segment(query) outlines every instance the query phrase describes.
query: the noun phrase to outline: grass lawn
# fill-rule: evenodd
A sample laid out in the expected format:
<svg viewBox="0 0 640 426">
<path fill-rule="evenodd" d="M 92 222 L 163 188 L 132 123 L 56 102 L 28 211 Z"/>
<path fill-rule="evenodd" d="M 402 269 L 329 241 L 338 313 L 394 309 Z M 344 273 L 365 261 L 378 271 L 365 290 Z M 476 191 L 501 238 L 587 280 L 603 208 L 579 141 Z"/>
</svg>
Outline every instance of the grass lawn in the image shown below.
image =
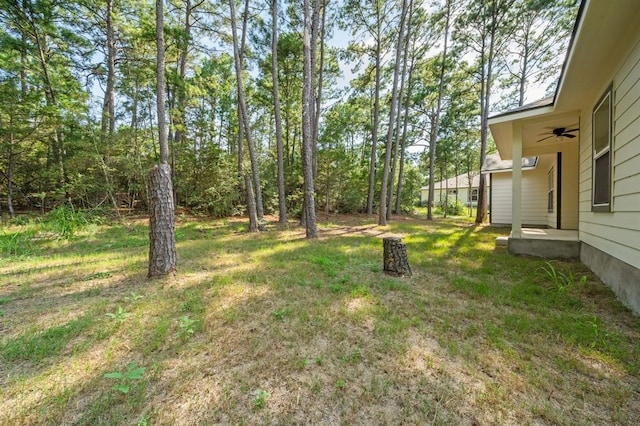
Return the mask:
<svg viewBox="0 0 640 426">
<path fill-rule="evenodd" d="M 541 259 L 509 256 L 503 248 L 495 248 L 494 239 L 508 230 L 474 226 L 467 218 L 427 221 L 420 217 L 395 219 L 386 227 L 376 227 L 373 217 L 335 217 L 320 222 L 318 241 L 304 240 L 304 230 L 292 224 L 287 230 L 270 225 L 268 232 L 248 235 L 246 221 L 180 218 L 177 228 L 179 274 L 152 282 L 146 278 L 148 247 L 147 222 L 141 219 L 115 225 L 89 225 L 69 240 L 58 239 L 39 224 L 0 228 L 0 424 L 148 425 L 247 424 L 640 424 L 640 320 L 621 305 L 610 291 L 579 262 L 553 262 L 552 269 L 572 279 L 554 281 L 548 272 L 552 268 Z M 390 277 L 382 273 L 382 236 L 389 234 L 403 235 L 414 274 L 409 278 Z"/>
</svg>

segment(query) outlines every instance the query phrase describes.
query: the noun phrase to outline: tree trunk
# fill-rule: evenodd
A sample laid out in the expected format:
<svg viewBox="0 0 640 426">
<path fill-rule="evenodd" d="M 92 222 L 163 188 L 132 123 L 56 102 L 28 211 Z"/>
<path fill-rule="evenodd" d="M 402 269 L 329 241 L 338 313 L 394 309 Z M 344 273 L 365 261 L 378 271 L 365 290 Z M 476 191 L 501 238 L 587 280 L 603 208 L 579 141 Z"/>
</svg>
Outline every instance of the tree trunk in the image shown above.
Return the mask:
<svg viewBox="0 0 640 426">
<path fill-rule="evenodd" d="M 376 29 L 377 33 L 376 42 L 375 74 L 374 106 L 371 139 L 371 144 L 369 172 L 369 181 L 367 201 L 367 214 L 373 214 L 373 202 L 375 194 L 375 185 L 377 146 L 379 118 L 380 102 L 381 59 L 381 45 L 382 43 L 380 31 L 381 25 L 381 19 L 380 2 L 376 2 Z"/>
<path fill-rule="evenodd" d="M 451 16 L 451 0 L 446 0 L 446 16 L 444 42 L 441 67 L 440 68 L 439 83 L 437 105 L 430 135 L 429 150 L 430 159 L 429 176 L 429 190 L 427 214 L 427 220 L 433 220 L 432 210 L 433 204 L 433 199 L 435 195 L 435 181 L 434 176 L 438 134 L 439 121 L 442 107 L 442 100 L 444 92 L 444 79 L 446 67 L 448 40 Z"/>
<path fill-rule="evenodd" d="M 398 96 L 398 109 L 396 123 L 395 140 L 393 149 L 393 153 L 390 176 L 389 177 L 388 202 L 387 207 L 387 220 L 391 220 L 393 209 L 394 182 L 396 174 L 396 167 L 398 166 L 401 138 L 400 129 L 402 121 L 402 111 L 401 106 L 403 98 L 405 95 L 405 85 L 407 72 L 409 47 L 409 43 L 411 35 L 411 21 L 413 6 L 413 1 L 409 0 L 408 19 L 406 27 L 407 27 L 406 33 L 403 37 L 404 42 L 400 88 Z M 404 119 L 406 124 L 407 117 Z"/>
<path fill-rule="evenodd" d="M 149 269 L 148 276 L 153 277 L 166 275 L 176 270 L 177 258 L 175 247 L 174 208 L 170 166 L 165 163 L 156 166 L 149 171 L 149 187 L 150 233 Z"/>
<path fill-rule="evenodd" d="M 252 187 L 252 182 L 251 178 L 249 174 L 244 174 L 244 184 L 246 188 L 246 193 L 248 198 L 247 202 L 249 218 L 249 232 L 256 233 L 254 232 L 259 232 L 260 228 L 256 208 L 256 202 L 254 198 L 254 191 Z"/>
<path fill-rule="evenodd" d="M 249 153 L 251 165 L 254 189 L 257 216 L 260 223 L 263 219 L 263 206 L 257 158 L 254 147 L 244 93 L 242 73 L 242 65 L 236 27 L 235 7 L 234 0 L 229 0 L 231 21 L 234 56 L 237 86 L 238 100 L 240 115 Z M 253 197 L 247 197 L 249 201 Z"/>
<path fill-rule="evenodd" d="M 304 201 L 303 205 L 305 222 L 306 234 L 306 238 L 317 238 L 315 206 L 315 193 L 313 177 L 313 111 L 314 107 L 313 96 L 313 71 L 311 66 L 312 58 L 312 54 L 311 43 L 316 41 L 311 39 L 312 26 L 309 0 L 304 0 L 304 26 L 303 37 L 304 55 L 303 106 L 303 130 L 302 160 L 304 183 Z"/>
<path fill-rule="evenodd" d="M 405 21 L 407 9 L 407 0 L 403 0 L 398 35 L 398 41 L 396 46 L 395 59 L 395 66 L 393 80 L 389 118 L 389 122 L 385 152 L 381 190 L 380 203 L 380 207 L 378 224 L 383 226 L 387 224 L 386 210 L 387 204 L 387 188 L 389 177 L 389 172 L 391 157 L 391 151 L 393 138 L 394 128 L 395 113 L 397 101 L 398 81 L 400 70 L 401 55 Z"/>
<path fill-rule="evenodd" d="M 411 276 L 412 272 L 408 260 L 406 249 L 406 247 L 399 237 L 385 237 L 383 240 L 383 269 L 386 274 L 397 276 Z"/>
<path fill-rule="evenodd" d="M 150 216 L 149 227 L 150 244 L 148 277 L 154 277 L 166 275 L 176 270 L 177 260 L 174 223 L 175 217 L 171 171 L 168 162 L 168 142 L 165 113 L 164 43 L 163 22 L 163 0 L 156 0 L 156 34 L 157 54 L 156 58 L 157 78 L 157 110 L 160 157 L 160 164 L 150 170 L 148 180 L 148 196 Z"/>
<path fill-rule="evenodd" d="M 7 206 L 10 218 L 13 218 L 15 214 L 13 204 L 13 182 L 14 152 L 14 142 L 13 123 L 10 124 L 11 131 L 9 137 L 9 150 L 8 154 L 7 175 Z M 11 122 L 13 118 L 11 115 Z"/>
<path fill-rule="evenodd" d="M 272 0 L 272 73 L 274 106 L 274 114 L 276 138 L 277 162 L 277 180 L 279 208 L 279 224 L 287 224 L 286 192 L 285 190 L 284 171 L 284 156 L 282 130 L 282 120 L 280 108 L 279 86 L 278 75 L 278 55 L 277 51 L 278 41 L 278 0 Z"/>
<path fill-rule="evenodd" d="M 488 114 L 490 106 L 490 94 L 492 79 L 494 52 L 496 33 L 495 24 L 490 33 L 489 51 L 487 57 L 487 64 L 486 75 L 483 67 L 482 83 L 481 114 L 481 127 L 480 132 L 481 136 L 480 159 L 480 169 L 485 161 L 488 132 Z M 487 206 L 485 180 L 485 174 L 480 174 L 479 181 L 478 202 L 475 223 L 480 223 L 484 222 L 486 216 Z"/>
</svg>

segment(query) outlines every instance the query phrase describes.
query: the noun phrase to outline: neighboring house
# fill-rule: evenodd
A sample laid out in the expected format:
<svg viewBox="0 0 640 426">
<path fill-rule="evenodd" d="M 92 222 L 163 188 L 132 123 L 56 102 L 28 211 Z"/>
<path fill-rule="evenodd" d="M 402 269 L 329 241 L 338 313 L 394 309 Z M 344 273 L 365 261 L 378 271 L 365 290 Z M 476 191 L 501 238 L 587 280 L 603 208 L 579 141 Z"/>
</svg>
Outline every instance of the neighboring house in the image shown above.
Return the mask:
<svg viewBox="0 0 640 426">
<path fill-rule="evenodd" d="M 502 160 L 512 160 L 512 229 L 508 242 L 510 252 L 542 255 L 549 254 L 552 241 L 533 241 L 523 229 L 524 202 L 526 195 L 521 164 L 522 157 L 550 155 L 557 213 L 556 227 L 562 230 L 575 229 L 577 252 L 582 262 L 614 290 L 622 301 L 636 312 L 640 314 L 640 8 L 637 0 L 583 0 L 555 96 L 546 102 L 521 108 L 490 118 L 489 125 Z"/>
<path fill-rule="evenodd" d="M 469 183 L 469 176 L 467 173 L 435 183 L 434 188 L 434 200 L 436 205 L 444 201 L 448 195 L 449 200 L 460 200 L 465 206 L 470 207 L 468 205 L 477 206 L 479 185 L 479 175 L 477 171 L 471 173 L 471 186 Z M 425 186 L 420 189 L 420 205 L 427 205 L 428 201 L 428 195 L 429 187 Z"/>
<path fill-rule="evenodd" d="M 522 165 L 522 225 L 529 227 L 542 227 L 557 228 L 556 192 L 553 184 L 554 168 L 553 156 L 549 155 L 522 158 Z M 499 154 L 488 154 L 480 172 L 489 175 L 489 203 L 491 207 L 489 212 L 491 225 L 503 226 L 512 224 L 512 160 L 502 160 Z"/>
</svg>

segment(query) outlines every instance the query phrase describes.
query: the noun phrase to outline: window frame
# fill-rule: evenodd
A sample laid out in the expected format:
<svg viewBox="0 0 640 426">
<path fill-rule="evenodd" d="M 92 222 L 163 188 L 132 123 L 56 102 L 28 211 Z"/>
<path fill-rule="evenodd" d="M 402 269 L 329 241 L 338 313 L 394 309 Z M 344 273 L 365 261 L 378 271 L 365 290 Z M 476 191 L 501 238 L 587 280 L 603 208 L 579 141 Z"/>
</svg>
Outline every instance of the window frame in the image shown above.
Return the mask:
<svg viewBox="0 0 640 426">
<path fill-rule="evenodd" d="M 592 148 L 592 187 L 591 208 L 592 212 L 611 212 L 612 190 L 612 154 L 613 132 L 613 98 L 614 96 L 612 84 L 610 84 L 598 101 L 592 111 Z M 608 100 L 608 109 L 606 117 L 608 118 L 607 140 L 607 144 L 597 152 L 596 148 L 597 124 L 596 115 Z M 597 161 L 607 155 L 606 164 L 607 169 L 606 183 L 607 187 L 606 190 L 607 198 L 606 202 L 602 201 L 596 202 L 596 190 L 600 191 L 604 188 L 597 188 Z"/>
<path fill-rule="evenodd" d="M 476 202 L 478 201 L 479 193 L 479 189 L 477 188 L 472 188 L 469 194 L 469 202 Z"/>
</svg>

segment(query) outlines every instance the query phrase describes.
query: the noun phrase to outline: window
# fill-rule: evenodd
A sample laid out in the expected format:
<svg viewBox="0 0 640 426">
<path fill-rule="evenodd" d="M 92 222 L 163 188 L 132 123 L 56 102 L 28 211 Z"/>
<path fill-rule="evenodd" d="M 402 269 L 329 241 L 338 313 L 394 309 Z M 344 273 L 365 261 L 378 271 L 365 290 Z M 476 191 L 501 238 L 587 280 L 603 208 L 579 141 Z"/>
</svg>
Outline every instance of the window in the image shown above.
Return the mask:
<svg viewBox="0 0 640 426">
<path fill-rule="evenodd" d="M 478 200 L 478 190 L 479 189 L 475 188 L 471 190 L 470 197 L 470 201 L 473 202 L 477 202 Z"/>
<path fill-rule="evenodd" d="M 593 178 L 592 201 L 592 211 L 610 211 L 611 189 L 611 155 L 610 150 L 611 146 L 612 124 L 612 87 L 610 86 L 597 104 L 593 111 Z"/>
<path fill-rule="evenodd" d="M 554 210 L 554 189 L 555 185 L 554 176 L 554 170 L 555 169 L 551 168 L 548 174 L 548 199 L 547 212 L 551 214 Z"/>
</svg>

